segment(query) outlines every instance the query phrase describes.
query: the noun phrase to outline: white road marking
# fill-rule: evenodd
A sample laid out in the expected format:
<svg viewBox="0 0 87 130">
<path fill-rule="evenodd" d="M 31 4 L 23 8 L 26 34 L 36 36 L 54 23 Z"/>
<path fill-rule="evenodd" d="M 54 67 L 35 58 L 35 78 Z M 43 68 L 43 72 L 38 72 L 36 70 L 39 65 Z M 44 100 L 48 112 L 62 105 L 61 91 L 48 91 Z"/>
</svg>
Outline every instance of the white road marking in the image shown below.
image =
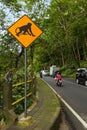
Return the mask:
<svg viewBox="0 0 87 130">
<path fill-rule="evenodd" d="M 49 84 L 45 81 L 48 85 L 54 92 L 58 97 L 65 105 L 73 114 L 80 122 L 87 130 L 87 124 L 80 116 L 68 103 L 55 91 Z"/>
</svg>

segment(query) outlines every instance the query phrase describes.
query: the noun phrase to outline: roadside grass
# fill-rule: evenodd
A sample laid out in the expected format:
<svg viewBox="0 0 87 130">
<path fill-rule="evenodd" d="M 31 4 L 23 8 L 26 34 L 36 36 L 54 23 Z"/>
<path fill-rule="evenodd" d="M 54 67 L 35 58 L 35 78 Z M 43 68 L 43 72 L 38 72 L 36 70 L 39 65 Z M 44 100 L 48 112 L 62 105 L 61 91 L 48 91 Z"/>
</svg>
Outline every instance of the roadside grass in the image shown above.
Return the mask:
<svg viewBox="0 0 87 130">
<path fill-rule="evenodd" d="M 43 94 L 45 94 L 44 98 L 45 98 L 44 102 L 45 101 L 44 107 L 46 107 L 46 110 L 48 106 L 49 110 L 50 110 L 54 109 L 52 110 L 56 109 L 54 110 L 58 109 L 58 108 L 60 105 L 57 97 L 51 89 L 44 81 L 39 78 L 38 77 L 39 87 L 41 87 L 41 89 L 43 92 Z M 50 99 L 51 99 L 51 100 L 50 101 Z"/>
<path fill-rule="evenodd" d="M 60 113 L 60 103 L 57 96 L 56 96 L 52 90 L 42 79 L 38 78 L 37 77 L 38 82 L 38 86 L 39 86 L 42 92 L 44 99 L 43 98 L 44 101 L 42 109 L 43 113 L 41 113 L 41 117 L 42 116 L 44 117 L 42 118 L 41 119 L 39 122 L 40 125 L 43 125 L 43 123 L 46 125 L 51 124 L 51 126 L 53 122 L 54 124 L 54 121 L 58 116 Z"/>
<path fill-rule="evenodd" d="M 41 98 L 42 102 L 41 100 L 42 104 L 40 107 L 39 112 L 39 114 L 37 111 L 37 115 L 34 116 L 36 117 L 32 117 L 31 115 L 31 118 L 27 120 L 19 122 L 18 125 L 19 126 L 23 127 L 28 126 L 35 122 L 36 120 L 37 122 L 37 118 L 39 118 L 38 123 L 39 127 L 42 128 L 43 128 L 43 125 L 47 126 L 50 125 L 48 126 L 52 125 L 52 122 L 53 124 L 55 120 L 58 116 L 60 112 L 60 105 L 59 101 L 57 97 L 51 89 L 42 79 L 38 77 L 37 80 L 37 92 L 40 88 L 40 92 L 38 94 L 38 103 L 41 97 L 42 99 Z"/>
</svg>

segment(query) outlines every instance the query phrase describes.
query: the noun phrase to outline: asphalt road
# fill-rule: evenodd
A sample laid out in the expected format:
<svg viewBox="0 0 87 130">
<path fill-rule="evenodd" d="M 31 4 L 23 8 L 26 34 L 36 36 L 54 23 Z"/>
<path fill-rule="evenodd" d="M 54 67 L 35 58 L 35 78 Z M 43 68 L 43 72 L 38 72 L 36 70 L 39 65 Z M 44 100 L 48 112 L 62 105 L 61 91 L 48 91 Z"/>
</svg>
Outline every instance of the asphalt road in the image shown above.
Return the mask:
<svg viewBox="0 0 87 130">
<path fill-rule="evenodd" d="M 66 114 L 68 119 L 70 120 L 71 124 L 74 124 L 72 125 L 73 129 L 74 130 L 86 130 L 87 128 L 87 87 L 86 87 L 82 85 L 78 85 L 75 81 L 74 79 L 64 78 L 63 78 L 62 82 L 63 80 L 63 86 L 61 87 L 56 86 L 54 79 L 51 77 L 50 76 L 48 77 L 44 76 L 46 77 L 43 77 L 43 78 L 57 94 L 59 98 L 62 102 L 62 106 L 64 107 L 64 111 L 68 114 Z"/>
</svg>

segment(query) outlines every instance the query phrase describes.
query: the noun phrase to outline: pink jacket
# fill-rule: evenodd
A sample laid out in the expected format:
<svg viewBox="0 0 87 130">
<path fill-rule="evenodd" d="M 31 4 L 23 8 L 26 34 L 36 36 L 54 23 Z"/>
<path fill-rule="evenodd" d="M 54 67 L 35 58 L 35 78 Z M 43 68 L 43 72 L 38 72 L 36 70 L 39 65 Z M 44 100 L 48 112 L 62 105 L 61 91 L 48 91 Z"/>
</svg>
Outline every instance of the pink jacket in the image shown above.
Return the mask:
<svg viewBox="0 0 87 130">
<path fill-rule="evenodd" d="M 57 74 L 56 78 L 61 79 L 63 77 L 59 74 Z"/>
</svg>

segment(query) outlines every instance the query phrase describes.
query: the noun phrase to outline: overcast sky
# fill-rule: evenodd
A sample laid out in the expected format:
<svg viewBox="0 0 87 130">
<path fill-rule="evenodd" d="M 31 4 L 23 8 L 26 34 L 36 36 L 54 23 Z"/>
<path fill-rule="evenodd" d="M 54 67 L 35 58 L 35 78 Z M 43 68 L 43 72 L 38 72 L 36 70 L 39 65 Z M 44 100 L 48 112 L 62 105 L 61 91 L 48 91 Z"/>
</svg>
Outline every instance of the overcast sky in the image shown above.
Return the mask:
<svg viewBox="0 0 87 130">
<path fill-rule="evenodd" d="M 29 11 L 30 10 L 28 10 L 24 8 L 23 8 L 21 12 L 16 13 L 13 11 L 12 13 L 12 9 L 10 12 L 10 8 L 6 7 L 5 5 L 0 2 L 0 9 L 2 9 L 6 14 L 6 18 L 4 20 L 6 21 L 6 25 L 8 25 L 8 26 L 15 21 L 20 17 L 25 14 L 29 14 Z M 44 3 L 46 9 L 50 4 L 50 1 L 52 0 L 42 0 L 43 4 Z M 20 4 L 24 6 L 23 7 L 27 5 L 25 3 L 21 1 Z M 34 13 L 33 12 L 34 11 L 35 11 L 32 6 L 32 12 L 31 11 L 30 14 Z M 35 7 L 37 10 L 36 4 Z M 17 15 L 18 14 L 20 15 Z M 17 16 L 18 16 L 18 17 L 17 18 Z"/>
</svg>

